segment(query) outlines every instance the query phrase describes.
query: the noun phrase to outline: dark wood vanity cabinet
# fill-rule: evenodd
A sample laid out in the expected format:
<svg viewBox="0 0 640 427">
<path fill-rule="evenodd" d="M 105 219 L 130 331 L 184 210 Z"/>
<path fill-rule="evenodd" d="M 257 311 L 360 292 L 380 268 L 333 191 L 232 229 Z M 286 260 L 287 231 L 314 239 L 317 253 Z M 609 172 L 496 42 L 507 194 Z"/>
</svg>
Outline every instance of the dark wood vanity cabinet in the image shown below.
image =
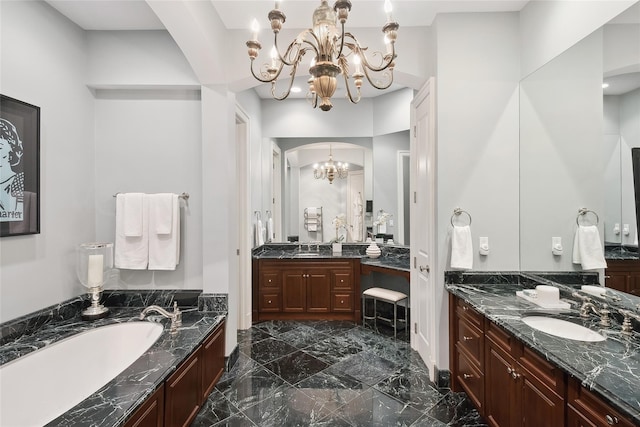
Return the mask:
<svg viewBox="0 0 640 427">
<path fill-rule="evenodd" d="M 164 384 L 161 384 L 159 388 L 137 409 L 131 417 L 124 425 L 124 427 L 164 427 Z"/>
<path fill-rule="evenodd" d="M 605 286 L 616 290 L 640 296 L 640 260 L 621 260 L 609 259 L 607 262 L 607 268 L 605 271 Z"/>
<path fill-rule="evenodd" d="M 223 320 L 216 328 L 192 354 L 177 367 L 176 371 L 171 374 L 164 382 L 134 413 L 125 423 L 124 427 L 161 427 L 188 426 L 196 416 L 224 371 L 225 365 L 225 324 Z"/>
<path fill-rule="evenodd" d="M 632 427 L 637 425 L 623 417 L 620 413 L 604 402 L 594 394 L 584 387 L 574 378 L 570 378 L 568 386 L 568 399 L 567 422 L 568 427 L 606 427 L 610 426 L 627 427 Z"/>
<path fill-rule="evenodd" d="M 357 288 L 359 288 L 358 277 L 355 273 L 358 260 L 348 259 L 341 260 L 325 259 L 314 260 L 274 259 L 265 259 L 254 262 L 253 305 L 253 321 L 284 319 L 292 320 L 299 319 L 358 320 L 360 315 L 359 305 L 355 303 Z"/>
<path fill-rule="evenodd" d="M 565 380 L 564 373 L 526 347 L 509 333 L 482 316 L 461 299 L 450 294 L 450 316 L 452 384 L 452 391 L 465 391 L 491 426 L 564 426 L 565 408 L 564 400 Z"/>
</svg>

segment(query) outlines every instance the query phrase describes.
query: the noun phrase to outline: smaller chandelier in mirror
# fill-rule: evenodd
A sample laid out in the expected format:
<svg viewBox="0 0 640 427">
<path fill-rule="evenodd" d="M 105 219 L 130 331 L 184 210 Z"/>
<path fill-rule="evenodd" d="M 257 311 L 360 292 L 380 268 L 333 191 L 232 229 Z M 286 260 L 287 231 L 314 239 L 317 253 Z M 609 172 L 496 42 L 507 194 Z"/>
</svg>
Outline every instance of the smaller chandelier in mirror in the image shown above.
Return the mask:
<svg viewBox="0 0 640 427">
<path fill-rule="evenodd" d="M 335 178 L 345 179 L 348 175 L 348 163 L 338 162 L 334 162 L 332 155 L 332 150 L 330 145 L 329 160 L 323 164 L 317 164 L 317 163 L 313 165 L 314 171 L 314 175 L 315 179 L 327 179 L 331 185 Z"/>
<path fill-rule="evenodd" d="M 275 4 L 275 9 L 269 12 L 268 17 L 274 36 L 274 44 L 271 50 L 271 60 L 263 65 L 258 71 L 254 70 L 254 62 L 262 46 L 258 39 L 259 25 L 255 19 L 252 26 L 253 38 L 246 42 L 251 63 L 251 74 L 260 82 L 272 84 L 271 93 L 276 100 L 284 100 L 290 95 L 296 74 L 305 54 L 309 51 L 312 57 L 308 71 L 311 76 L 308 81 L 309 92 L 307 96 L 315 109 L 318 105 L 323 112 L 332 109 L 331 97 L 335 94 L 338 83 L 338 78 L 341 74 L 345 84 L 347 100 L 357 104 L 361 98 L 361 88 L 364 77 L 374 88 L 382 90 L 389 88 L 393 82 L 393 72 L 396 56 L 395 43 L 399 26 L 392 18 L 390 0 L 385 0 L 384 7 L 388 18 L 382 29 L 387 52 L 374 51 L 368 56 L 364 54 L 369 48 L 362 45 L 351 32 L 345 30 L 345 24 L 352 6 L 350 0 L 337 0 L 333 7 L 328 6 L 327 0 L 322 0 L 312 16 L 312 28 L 302 31 L 288 46 L 282 54 L 278 46 L 278 36 L 286 19 L 285 15 L 279 8 L 279 0 Z M 289 83 L 285 91 L 278 95 L 276 89 L 276 83 L 285 67 L 289 69 Z M 355 91 L 349 85 L 352 78 Z"/>
</svg>

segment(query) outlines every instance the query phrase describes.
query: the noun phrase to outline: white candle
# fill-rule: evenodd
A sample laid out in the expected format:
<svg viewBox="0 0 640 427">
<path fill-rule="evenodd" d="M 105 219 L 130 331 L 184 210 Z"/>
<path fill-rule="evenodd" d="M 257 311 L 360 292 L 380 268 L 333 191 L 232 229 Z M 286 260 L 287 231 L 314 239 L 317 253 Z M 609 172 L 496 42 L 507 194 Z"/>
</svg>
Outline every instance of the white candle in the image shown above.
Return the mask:
<svg viewBox="0 0 640 427">
<path fill-rule="evenodd" d="M 389 0 L 385 0 L 384 7 L 387 17 L 387 22 L 391 22 L 392 20 L 392 8 L 391 1 Z"/>
<path fill-rule="evenodd" d="M 253 33 L 252 38 L 253 36 L 252 40 L 257 41 L 258 39 L 259 25 L 257 19 L 254 18 L 252 22 L 251 28 Z"/>
<path fill-rule="evenodd" d="M 103 254 L 98 254 L 96 255 L 89 255 L 88 260 L 88 283 L 87 281 L 89 287 L 97 287 L 102 285 L 103 281 Z"/>
</svg>

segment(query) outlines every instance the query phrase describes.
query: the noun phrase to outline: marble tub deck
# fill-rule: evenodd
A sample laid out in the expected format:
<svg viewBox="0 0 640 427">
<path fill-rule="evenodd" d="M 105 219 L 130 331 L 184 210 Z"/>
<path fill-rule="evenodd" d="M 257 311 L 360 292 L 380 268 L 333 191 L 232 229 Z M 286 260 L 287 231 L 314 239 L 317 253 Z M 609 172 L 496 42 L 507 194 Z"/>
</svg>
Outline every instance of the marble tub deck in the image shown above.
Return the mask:
<svg viewBox="0 0 640 427">
<path fill-rule="evenodd" d="M 427 368 L 415 351 L 411 350 L 406 333 L 402 332 L 396 342 L 393 338 L 391 328 L 380 327 L 380 334 L 351 322 L 305 321 L 270 321 L 256 324 L 250 330 L 238 332 L 240 356 L 232 370 L 225 373 L 191 426 L 453 426 L 486 426 L 464 393 L 454 393 L 446 389 L 438 389 L 429 379 Z"/>
</svg>

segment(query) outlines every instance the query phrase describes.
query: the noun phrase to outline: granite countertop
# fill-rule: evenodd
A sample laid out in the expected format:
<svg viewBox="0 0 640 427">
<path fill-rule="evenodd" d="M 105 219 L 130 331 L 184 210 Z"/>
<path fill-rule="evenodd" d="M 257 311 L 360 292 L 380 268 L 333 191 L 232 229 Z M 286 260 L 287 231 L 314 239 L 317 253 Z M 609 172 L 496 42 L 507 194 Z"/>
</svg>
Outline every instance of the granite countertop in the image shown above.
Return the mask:
<svg viewBox="0 0 640 427">
<path fill-rule="evenodd" d="M 463 299 L 491 321 L 512 333 L 526 345 L 535 350 L 541 355 L 600 396 L 606 401 L 640 425 L 640 333 L 635 330 L 631 339 L 621 335 L 619 319 L 613 317 L 613 326 L 604 328 L 598 324 L 599 318 L 593 315 L 586 319 L 579 317 L 579 303 L 573 303 L 570 311 L 552 315 L 580 324 L 605 335 L 607 339 L 601 342 L 584 342 L 555 337 L 533 329 L 522 322 L 520 317 L 533 310 L 543 309 L 515 295 L 515 291 L 525 289 L 533 289 L 536 285 L 523 285 L 519 283 L 481 284 L 464 283 L 466 284 L 447 284 L 446 289 L 451 293 Z M 571 302 L 570 293 L 560 285 L 562 299 Z"/>
<path fill-rule="evenodd" d="M 369 258 L 366 254 L 366 249 L 370 243 L 356 244 L 347 243 L 343 245 L 342 254 L 333 254 L 330 244 L 320 244 L 318 249 L 314 243 L 309 249 L 306 243 L 300 244 L 296 243 L 284 244 L 266 244 L 253 250 L 253 255 L 254 259 L 301 259 L 305 260 L 322 259 L 360 259 L 360 264 L 367 264 L 400 271 L 409 272 L 410 266 L 409 247 L 394 245 L 378 244 L 382 252 L 380 258 Z"/>
<path fill-rule="evenodd" d="M 166 329 L 152 347 L 135 362 L 102 388 L 94 393 L 79 404 L 47 425 L 54 426 L 87 425 L 96 426 L 120 426 L 155 390 L 203 341 L 224 319 L 224 315 L 199 311 L 194 308 L 182 308 L 182 325 L 173 337 L 168 331 L 170 320 L 158 315 L 149 315 L 145 321 L 153 321 L 162 323 Z M 109 324 L 137 321 L 141 307 L 110 307 L 109 317 L 91 322 L 81 320 L 79 314 L 69 319 L 49 322 L 40 327 L 35 333 L 27 333 L 13 337 L 0 347 L 0 364 L 6 363 L 21 356 L 78 333 Z"/>
<path fill-rule="evenodd" d="M 609 245 L 607 244 L 604 251 L 605 259 L 610 260 L 636 260 L 636 261 L 640 259 L 638 249 L 638 247 L 622 245 Z"/>
</svg>

